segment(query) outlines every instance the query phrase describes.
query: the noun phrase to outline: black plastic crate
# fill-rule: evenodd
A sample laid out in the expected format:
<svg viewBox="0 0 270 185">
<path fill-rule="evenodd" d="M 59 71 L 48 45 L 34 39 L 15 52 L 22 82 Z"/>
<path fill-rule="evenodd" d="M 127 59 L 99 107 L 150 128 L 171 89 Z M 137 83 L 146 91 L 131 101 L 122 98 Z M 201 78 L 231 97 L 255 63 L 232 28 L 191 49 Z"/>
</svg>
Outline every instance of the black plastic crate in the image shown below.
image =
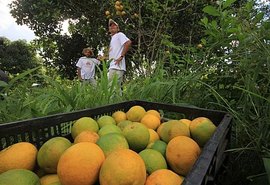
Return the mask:
<svg viewBox="0 0 270 185">
<path fill-rule="evenodd" d="M 217 127 L 216 131 L 204 147 L 198 159 L 190 172 L 185 178 L 183 185 L 203 185 L 214 184 L 216 176 L 226 156 L 225 149 L 227 148 L 230 137 L 230 133 L 232 118 L 227 112 L 184 106 L 180 106 L 161 103 L 133 100 L 135 101 L 128 101 L 120 103 L 108 105 L 90 109 L 86 109 L 67 113 L 57 114 L 49 116 L 20 121 L 0 124 L 0 150 L 20 141 L 27 141 L 33 143 L 39 148 L 46 141 L 53 137 L 62 136 L 70 138 L 70 129 L 74 121 L 82 117 L 87 116 L 96 119 L 103 115 L 110 115 L 117 110 L 128 111 L 129 108 L 135 105 L 139 105 L 143 107 L 147 110 L 152 109 L 158 110 L 163 113 L 163 117 L 173 119 L 179 119 L 183 118 L 192 119 L 203 116 L 209 118 Z"/>
</svg>

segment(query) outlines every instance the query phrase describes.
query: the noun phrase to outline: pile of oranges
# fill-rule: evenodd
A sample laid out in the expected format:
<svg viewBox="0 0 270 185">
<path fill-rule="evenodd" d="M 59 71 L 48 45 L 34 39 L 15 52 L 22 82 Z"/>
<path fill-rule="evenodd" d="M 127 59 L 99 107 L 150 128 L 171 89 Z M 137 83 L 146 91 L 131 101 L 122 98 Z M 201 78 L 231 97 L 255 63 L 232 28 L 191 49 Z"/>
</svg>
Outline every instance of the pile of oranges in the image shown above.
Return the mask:
<svg viewBox="0 0 270 185">
<path fill-rule="evenodd" d="M 151 109 L 146 111 L 144 107 L 138 105 L 134 105 L 126 112 L 119 110 L 110 115 L 103 115 L 96 119 L 89 117 L 83 117 L 77 120 L 72 124 L 71 131 L 72 140 L 69 140 L 64 137 L 55 137 L 50 139 L 46 142 L 38 149 L 32 144 L 27 142 L 22 142 L 12 145 L 8 148 L 0 151 L 0 184 L 10 183 L 16 185 L 16 180 L 15 176 L 22 179 L 27 178 L 26 184 L 30 185 L 34 184 L 49 185 L 88 185 L 92 184 L 109 185 L 146 185 L 163 184 L 178 185 L 182 183 L 186 175 L 189 173 L 200 154 L 203 147 L 215 131 L 216 127 L 207 117 L 199 117 L 192 120 L 186 119 L 174 120 L 164 119 L 158 110 Z M 30 176 L 24 174 L 32 172 Z M 19 185 L 24 185 L 22 180 Z"/>
</svg>

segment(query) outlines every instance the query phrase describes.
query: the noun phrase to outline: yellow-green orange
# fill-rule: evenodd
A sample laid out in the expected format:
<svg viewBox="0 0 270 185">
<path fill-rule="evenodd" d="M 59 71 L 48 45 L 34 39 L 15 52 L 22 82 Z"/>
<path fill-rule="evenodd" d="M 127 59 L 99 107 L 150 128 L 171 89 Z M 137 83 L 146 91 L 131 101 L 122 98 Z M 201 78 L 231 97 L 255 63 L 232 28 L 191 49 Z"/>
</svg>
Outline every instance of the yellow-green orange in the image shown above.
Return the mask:
<svg viewBox="0 0 270 185">
<path fill-rule="evenodd" d="M 117 133 L 122 134 L 122 130 L 117 126 L 113 124 L 108 124 L 110 125 L 106 125 L 101 128 L 98 133 L 99 136 L 101 136 L 111 133 Z"/>
<path fill-rule="evenodd" d="M 22 169 L 33 170 L 36 162 L 37 153 L 38 151 L 36 147 L 32 144 L 28 142 L 20 142 L 10 146 L 7 148 L 0 151 L 0 174 L 6 171 L 13 169 Z"/>
<path fill-rule="evenodd" d="M 148 148 L 153 149 L 159 152 L 160 152 L 164 157 L 166 153 L 167 143 L 163 142 L 165 141 L 158 140 L 154 142 L 149 144 L 147 147 Z"/>
<path fill-rule="evenodd" d="M 211 120 L 205 117 L 199 117 L 194 119 L 193 119 L 190 124 L 190 128 L 191 136 L 201 147 L 203 147 L 211 137 L 215 131 L 216 129 L 216 127 Z"/>
<path fill-rule="evenodd" d="M 157 131 L 161 139 L 167 143 L 172 139 L 177 136 L 186 136 L 190 137 L 190 133 L 189 129 L 186 124 L 178 120 L 170 120 L 168 121 L 163 123 L 162 125 Z"/>
<path fill-rule="evenodd" d="M 121 149 L 129 149 L 129 147 L 128 143 L 126 139 L 122 134 L 116 133 L 111 133 L 109 134 L 108 134 L 101 136 L 99 140 L 97 141 L 97 145 L 102 149 L 106 157 L 111 153 L 114 151 Z"/>
<path fill-rule="evenodd" d="M 49 185 L 55 182 L 60 182 L 57 174 L 48 174 L 40 178 L 41 185 Z"/>
<path fill-rule="evenodd" d="M 182 176 L 180 176 L 172 171 L 167 169 L 161 169 L 154 172 L 150 175 L 147 178 L 145 185 L 181 185 L 184 179 L 184 177 Z"/>
<path fill-rule="evenodd" d="M 99 128 L 98 123 L 93 119 L 89 117 L 83 117 L 79 119 L 72 125 L 71 134 L 74 140 L 82 131 L 86 131 L 86 130 L 94 132 L 98 132 Z"/>
<path fill-rule="evenodd" d="M 160 139 L 158 134 L 155 130 L 151 129 L 148 129 L 150 136 L 148 144 L 149 144 L 155 141 Z"/>
<path fill-rule="evenodd" d="M 129 149 L 122 149 L 111 153 L 105 160 L 100 170 L 99 179 L 100 185 L 126 185 L 130 184 L 135 185 L 144 185 L 146 178 L 146 170 L 144 162 L 140 156 L 135 152 Z"/>
<path fill-rule="evenodd" d="M 161 153 L 155 150 L 151 149 L 143 149 L 139 154 L 142 158 L 145 164 L 147 173 L 150 174 L 151 174 L 155 171 L 159 169 L 167 169 L 167 164 L 165 159 Z"/>
<path fill-rule="evenodd" d="M 60 158 L 57 168 L 57 173 L 61 183 L 61 185 L 85 185 L 94 184 L 98 180 L 98 176 L 101 165 L 104 161 L 105 157 L 103 152 L 98 145 L 88 142 L 82 142 L 73 145 L 64 152 Z"/>
<path fill-rule="evenodd" d="M 185 176 L 187 175 L 196 161 L 200 154 L 200 148 L 198 144 L 193 140 L 189 137 L 185 136 L 178 136 L 174 138 L 168 143 L 166 150 L 166 158 L 168 163 L 172 170 L 180 175 Z"/>
<path fill-rule="evenodd" d="M 146 113 L 145 109 L 141 106 L 137 105 L 133 106 L 126 112 L 127 119 L 134 122 L 140 122 L 142 118 Z"/>
<path fill-rule="evenodd" d="M 141 150 L 145 149 L 148 144 L 150 136 L 149 132 L 147 127 L 141 123 L 137 122 L 131 122 L 133 123 L 129 124 L 124 128 L 123 133 L 128 142 L 129 146 L 129 148 L 137 152 L 141 151 Z"/>
<path fill-rule="evenodd" d="M 122 130 L 123 130 L 125 126 L 133 122 L 129 120 L 123 120 L 125 121 L 121 121 L 120 124 L 119 122 L 117 126 Z"/>
<path fill-rule="evenodd" d="M 159 126 L 161 124 L 160 120 L 157 116 L 150 114 L 145 114 L 142 118 L 140 122 L 144 124 L 147 127 L 151 129 L 156 130 Z"/>
<path fill-rule="evenodd" d="M 87 142 L 96 143 L 99 138 L 99 136 L 96 132 L 88 131 L 84 131 L 82 132 L 75 138 L 74 142 L 75 144 L 81 142 Z"/>
<path fill-rule="evenodd" d="M 50 173 L 56 173 L 57 171 L 57 165 L 60 157 L 64 152 L 67 149 L 72 145 L 70 141 L 66 138 L 62 137 L 55 137 L 50 139 L 42 145 L 38 152 L 37 158 L 37 162 L 40 168 L 44 169 L 45 172 Z"/>
<path fill-rule="evenodd" d="M 11 169 L 13 170 L 9 170 L 1 174 L 0 175 L 0 184 L 3 185 L 41 185 L 40 182 L 39 177 L 33 172 L 29 170 L 23 169 Z"/>
<path fill-rule="evenodd" d="M 100 116 L 102 117 L 98 118 L 97 122 L 99 126 L 99 128 L 101 128 L 106 125 L 112 124 L 116 125 L 116 122 L 112 116 L 104 115 L 105 116 Z"/>
<path fill-rule="evenodd" d="M 119 123 L 122 121 L 127 120 L 126 113 L 122 111 L 117 111 L 113 113 L 112 116 L 115 120 L 117 125 Z"/>
</svg>

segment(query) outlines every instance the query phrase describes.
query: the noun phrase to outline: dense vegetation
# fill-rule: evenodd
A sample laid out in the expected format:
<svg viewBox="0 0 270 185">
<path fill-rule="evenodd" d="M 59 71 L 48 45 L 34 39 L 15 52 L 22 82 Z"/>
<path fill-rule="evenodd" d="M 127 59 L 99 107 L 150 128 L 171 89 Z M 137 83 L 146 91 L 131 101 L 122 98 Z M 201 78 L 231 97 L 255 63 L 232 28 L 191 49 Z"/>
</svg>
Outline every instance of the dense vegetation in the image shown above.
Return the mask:
<svg viewBox="0 0 270 185">
<path fill-rule="evenodd" d="M 229 153 L 230 157 L 224 173 L 219 180 L 221 184 L 248 184 L 253 175 L 264 173 L 262 157 L 270 157 L 270 121 L 270 29 L 269 8 L 267 4 L 259 6 L 253 1 L 238 1 L 234 0 L 220 1 L 199 1 L 195 0 L 183 1 L 168 0 L 164 2 L 156 0 L 136 1 L 123 1 L 125 14 L 120 14 L 115 10 L 114 1 L 48 1 L 21 0 L 12 2 L 12 13 L 18 23 L 26 24 L 32 28 L 39 37 L 35 45 L 41 47 L 40 54 L 44 60 L 44 67 L 30 69 L 11 79 L 10 84 L 1 84 L 6 87 L 2 93 L 3 100 L 0 100 L 0 123 L 48 115 L 60 112 L 66 112 L 118 102 L 126 100 L 138 99 L 175 104 L 182 104 L 227 111 L 234 116 L 234 120 Z M 125 83 L 123 96 L 118 96 L 113 87 L 108 85 L 106 60 L 98 71 L 99 81 L 96 89 L 73 80 L 76 76 L 75 63 L 80 54 L 82 48 L 89 45 L 95 48 L 95 52 L 108 45 L 107 28 L 107 21 L 109 17 L 118 21 L 122 30 L 132 39 L 133 45 L 128 57 L 129 65 Z M 70 35 L 61 35 L 61 21 L 70 19 Z M 37 82 L 41 84 L 38 88 L 31 85 Z M 105 16 L 104 11 L 110 11 L 110 15 Z"/>
</svg>

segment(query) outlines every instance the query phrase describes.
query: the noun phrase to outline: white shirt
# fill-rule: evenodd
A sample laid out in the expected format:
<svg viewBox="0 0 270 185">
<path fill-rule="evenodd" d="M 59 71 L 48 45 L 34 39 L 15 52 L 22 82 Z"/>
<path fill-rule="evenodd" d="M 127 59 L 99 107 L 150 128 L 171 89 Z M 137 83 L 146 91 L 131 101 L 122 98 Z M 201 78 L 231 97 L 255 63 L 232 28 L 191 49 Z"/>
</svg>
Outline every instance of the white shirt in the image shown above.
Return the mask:
<svg viewBox="0 0 270 185">
<path fill-rule="evenodd" d="M 76 65 L 78 67 L 81 69 L 81 75 L 82 79 L 93 79 L 95 75 L 95 66 L 100 64 L 100 61 L 94 58 L 88 58 L 84 56 L 85 57 L 81 57 L 78 61 Z"/>
<path fill-rule="evenodd" d="M 125 57 L 123 57 L 122 61 L 117 66 L 115 63 L 115 59 L 116 61 L 119 57 L 120 58 L 122 51 L 124 47 L 124 45 L 129 39 L 124 33 L 120 32 L 119 32 L 115 34 L 114 34 L 111 39 L 110 43 L 109 54 L 109 60 L 111 60 L 109 69 L 114 69 L 126 71 Z"/>
</svg>

